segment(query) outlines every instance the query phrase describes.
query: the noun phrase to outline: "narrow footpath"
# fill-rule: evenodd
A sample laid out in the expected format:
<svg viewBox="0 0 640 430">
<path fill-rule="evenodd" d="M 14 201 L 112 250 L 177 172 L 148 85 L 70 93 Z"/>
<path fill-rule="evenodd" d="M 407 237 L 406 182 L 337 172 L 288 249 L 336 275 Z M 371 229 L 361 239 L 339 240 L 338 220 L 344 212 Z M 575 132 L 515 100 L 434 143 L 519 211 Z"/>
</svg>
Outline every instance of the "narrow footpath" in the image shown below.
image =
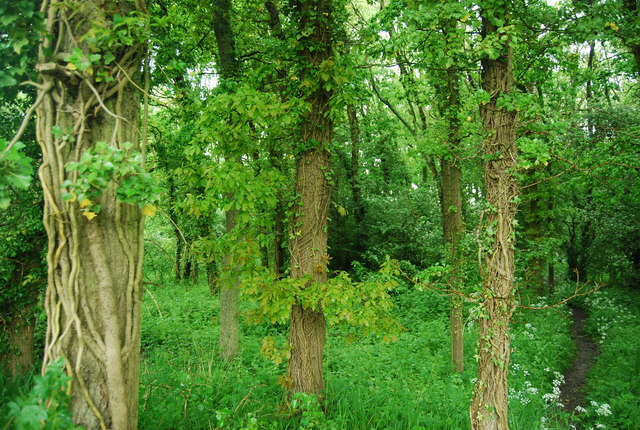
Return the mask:
<svg viewBox="0 0 640 430">
<path fill-rule="evenodd" d="M 570 306 L 573 316 L 572 336 L 577 348 L 577 352 L 572 367 L 564 374 L 565 382 L 561 387 L 560 399 L 564 406 L 564 410 L 569 413 L 573 413 L 576 406 L 580 405 L 584 407 L 584 389 L 585 381 L 592 363 L 599 353 L 597 346 L 585 332 L 585 328 L 587 315 L 584 309 L 578 307 Z"/>
</svg>

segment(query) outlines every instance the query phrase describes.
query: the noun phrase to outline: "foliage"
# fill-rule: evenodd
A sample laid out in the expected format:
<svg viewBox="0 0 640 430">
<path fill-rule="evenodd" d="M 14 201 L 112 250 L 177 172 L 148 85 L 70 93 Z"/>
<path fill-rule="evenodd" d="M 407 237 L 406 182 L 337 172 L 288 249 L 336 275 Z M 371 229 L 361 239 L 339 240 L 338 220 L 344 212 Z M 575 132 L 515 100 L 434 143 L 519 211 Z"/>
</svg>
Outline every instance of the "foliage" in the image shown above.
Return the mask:
<svg viewBox="0 0 640 430">
<path fill-rule="evenodd" d="M 67 188 L 67 192 L 62 194 L 64 199 L 71 202 L 77 201 L 85 217 L 92 219 L 101 209 L 99 198 L 109 185 L 110 181 L 114 181 L 117 186 L 116 195 L 119 200 L 131 204 L 136 204 L 142 207 L 143 214 L 149 216 L 155 215 L 155 207 L 151 204 L 159 199 L 161 190 L 156 183 L 154 178 L 142 168 L 142 155 L 136 151 L 130 151 L 133 145 L 129 143 L 125 144 L 123 149 L 112 147 L 103 142 L 95 144 L 95 148 L 85 151 L 78 162 L 69 162 L 66 166 L 67 172 L 77 172 L 76 179 L 63 182 L 62 186 Z M 59 128 L 57 132 L 61 136 Z"/>
<path fill-rule="evenodd" d="M 29 187 L 31 180 L 32 168 L 31 166 L 32 160 L 20 151 L 25 145 L 19 142 L 9 148 L 6 140 L 0 139 L 0 210 L 7 208 L 11 202 L 10 193 L 14 190 L 23 190 Z"/>
<path fill-rule="evenodd" d="M 389 293 L 399 284 L 395 278 L 398 273 L 395 261 L 387 260 L 381 267 L 378 273 L 361 282 L 354 282 L 346 272 L 341 272 L 324 283 L 313 282 L 311 275 L 299 278 L 287 278 L 277 281 L 270 272 L 262 272 L 244 282 L 242 286 L 242 293 L 253 303 L 247 316 L 248 320 L 254 322 L 284 323 L 288 320 L 290 309 L 293 304 L 316 310 L 322 309 L 329 324 L 334 325 L 344 323 L 358 329 L 359 333 L 364 335 L 375 334 L 382 336 L 386 342 L 396 338 L 400 327 L 390 314 L 393 302 Z"/>
<path fill-rule="evenodd" d="M 583 405 L 584 415 L 578 414 L 577 419 L 584 425 L 603 425 L 609 428 L 632 428 L 640 419 L 640 413 L 636 407 L 640 398 L 640 384 L 637 378 L 629 377 L 640 371 L 640 359 L 636 352 L 640 346 L 637 335 L 640 324 L 638 301 L 640 297 L 638 292 L 623 288 L 606 288 L 584 298 L 583 303 L 589 314 L 587 328 L 600 348 L 600 354 L 597 358 L 587 380 L 587 403 Z"/>
<path fill-rule="evenodd" d="M 341 429 L 382 429 L 433 428 L 452 429 L 468 427 L 467 405 L 470 399 L 475 367 L 471 354 L 466 359 L 466 371 L 462 376 L 451 375 L 448 348 L 446 299 L 439 298 L 430 292 L 403 285 L 396 287 L 394 316 L 407 327 L 396 342 L 382 343 L 366 337 L 354 337 L 341 325 L 331 327 L 326 351 L 327 399 L 321 410 L 312 398 L 301 395 L 295 403 L 279 404 L 285 391 L 276 383 L 285 368 L 282 362 L 276 364 L 260 353 L 264 336 L 270 336 L 277 346 L 286 343 L 286 327 L 280 323 L 243 324 L 242 351 L 235 363 L 223 363 L 217 358 L 218 300 L 211 296 L 206 285 L 200 284 L 189 287 L 168 283 L 163 286 L 149 287 L 158 304 L 146 293 L 143 302 L 143 362 L 141 368 L 140 426 L 146 428 L 203 428 L 209 426 L 231 429 L 293 429 L 305 425 L 318 430 Z M 541 311 L 524 310 L 517 315 L 513 335 L 514 352 L 511 365 L 512 391 L 510 396 L 511 424 L 513 428 L 539 428 L 543 416 L 550 422 L 555 418 L 555 403 L 545 400 L 554 393 L 556 373 L 563 371 L 572 353 L 568 318 L 551 310 Z M 465 330 L 466 349 L 473 350 L 475 328 L 468 325 Z M 244 314 L 251 309 L 243 304 L 240 312 Z"/>
<path fill-rule="evenodd" d="M 9 195 L 11 190 L 24 190 L 30 185 L 32 169 L 31 164 L 32 160 L 19 151 L 25 146 L 19 142 L 9 148 L 6 141 L 0 139 L 0 209 L 6 209 L 9 205 L 11 201 Z"/>
<path fill-rule="evenodd" d="M 70 397 L 69 392 L 70 377 L 66 374 L 64 361 L 60 360 L 49 363 L 44 375 L 34 377 L 34 386 L 26 396 L 21 396 L 7 404 L 9 424 L 18 430 L 69 430 L 82 429 L 73 423 L 69 406 Z"/>
<path fill-rule="evenodd" d="M 0 97 L 8 99 L 15 97 L 18 91 L 17 82 L 29 78 L 34 79 L 35 73 L 33 66 L 37 44 L 44 31 L 44 23 L 43 14 L 38 11 L 40 1 L 34 0 L 17 0 L 0 4 L 0 63 Z"/>
</svg>

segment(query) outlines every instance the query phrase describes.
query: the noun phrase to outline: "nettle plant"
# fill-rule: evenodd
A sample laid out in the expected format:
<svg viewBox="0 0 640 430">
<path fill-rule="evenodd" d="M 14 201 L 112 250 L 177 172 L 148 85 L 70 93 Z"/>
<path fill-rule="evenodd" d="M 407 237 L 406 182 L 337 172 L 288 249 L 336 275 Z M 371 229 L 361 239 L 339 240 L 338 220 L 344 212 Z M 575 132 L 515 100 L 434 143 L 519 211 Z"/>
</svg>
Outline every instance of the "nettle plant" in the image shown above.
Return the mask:
<svg viewBox="0 0 640 430">
<path fill-rule="evenodd" d="M 142 208 L 142 213 L 147 216 L 155 216 L 156 210 L 154 203 L 160 199 L 161 189 L 151 175 L 143 170 L 142 163 L 143 158 L 140 152 L 131 150 L 133 146 L 131 143 L 125 143 L 122 150 L 99 141 L 95 147 L 85 151 L 78 162 L 69 162 L 66 166 L 66 171 L 74 174 L 75 180 L 68 179 L 61 184 L 67 190 L 61 195 L 64 200 L 71 202 L 77 202 L 84 216 L 90 220 L 97 216 L 101 209 L 99 200 L 112 180 L 116 185 L 116 198 L 124 203 L 137 204 Z"/>
</svg>

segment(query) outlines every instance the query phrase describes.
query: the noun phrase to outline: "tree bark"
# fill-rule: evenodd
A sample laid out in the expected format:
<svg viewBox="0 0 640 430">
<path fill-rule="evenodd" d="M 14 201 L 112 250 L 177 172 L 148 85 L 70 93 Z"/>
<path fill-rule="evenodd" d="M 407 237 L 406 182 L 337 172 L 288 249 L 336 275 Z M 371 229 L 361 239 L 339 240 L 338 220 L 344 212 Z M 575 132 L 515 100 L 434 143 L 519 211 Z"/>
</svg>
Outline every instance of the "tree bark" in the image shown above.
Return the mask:
<svg viewBox="0 0 640 430">
<path fill-rule="evenodd" d="M 110 23 L 115 15 L 128 16 L 131 11 L 146 12 L 143 1 L 110 3 L 108 7 L 104 2 L 51 0 L 43 4 L 49 38 L 44 38 L 39 55 L 40 86 L 38 95 L 44 98 L 37 111 L 37 138 L 43 153 L 43 163 L 39 171 L 45 197 L 44 222 L 48 237 L 48 285 L 45 302 L 48 320 L 43 368 L 53 360 L 64 358 L 68 364 L 67 371 L 72 375 L 71 406 L 74 422 L 90 429 L 126 430 L 137 428 L 140 340 L 140 316 L 143 245 L 143 218 L 139 207 L 117 201 L 113 182 L 97 201 L 103 208 L 95 219 L 89 220 L 82 215 L 77 202 L 63 201 L 61 184 L 66 179 L 75 180 L 76 172 L 65 172 L 65 163 L 78 160 L 85 151 L 101 141 L 119 148 L 127 141 L 139 148 L 139 102 L 130 79 L 137 79 L 145 49 L 139 44 L 119 47 L 113 53 L 120 68 L 110 70 L 114 82 L 96 82 L 91 75 L 55 63 L 56 59 L 75 48 L 91 53 L 85 37 L 94 22 Z M 63 135 L 53 130 L 58 126 Z"/>
<path fill-rule="evenodd" d="M 10 375 L 14 377 L 25 373 L 34 365 L 35 359 L 34 339 L 35 319 L 30 308 L 25 308 L 22 315 L 15 315 L 6 326 L 5 329 L 8 333 L 9 349 L 6 355 L 1 358 Z"/>
<path fill-rule="evenodd" d="M 225 255 L 222 263 L 223 271 L 220 278 L 220 333 L 219 340 L 220 356 L 225 360 L 230 361 L 236 358 L 239 348 L 238 298 L 238 280 L 235 274 L 232 253 L 230 252 Z M 227 232 L 231 231 L 235 228 L 237 211 L 226 211 L 226 224 Z"/>
<path fill-rule="evenodd" d="M 510 355 L 509 323 L 514 307 L 514 248 L 515 244 L 514 221 L 516 210 L 515 198 L 518 193 L 516 174 L 517 157 L 516 138 L 517 112 L 498 107 L 497 102 L 502 95 L 511 92 L 513 76 L 511 46 L 506 40 L 497 59 L 482 58 L 482 86 L 491 96 L 491 100 L 480 108 L 486 137 L 483 142 L 483 152 L 485 156 L 484 173 L 487 201 L 490 206 L 486 214 L 489 236 L 485 239 L 490 241 L 490 247 L 484 250 L 482 314 L 479 319 L 478 376 L 474 391 L 470 414 L 472 429 L 495 430 L 508 428 L 508 390 L 507 377 Z M 497 33 L 498 27 L 483 12 L 483 37 L 492 37 Z M 505 19 L 508 11 L 495 9 L 496 18 Z"/>
<path fill-rule="evenodd" d="M 230 252 L 222 260 L 220 283 L 220 316 L 221 320 L 219 345 L 221 358 L 232 361 L 237 355 L 239 348 L 239 325 L 237 320 L 238 308 L 238 281 L 234 273 L 236 269 Z M 234 81 L 239 78 L 240 66 L 236 53 L 235 40 L 230 18 L 232 7 L 230 0 L 213 0 L 213 25 L 218 51 L 218 66 L 221 80 L 220 84 L 229 91 L 233 91 Z M 236 227 L 238 211 L 230 208 L 226 213 L 226 232 L 229 236 Z M 229 160 L 233 159 L 235 154 L 226 154 Z"/>
<path fill-rule="evenodd" d="M 302 119 L 301 141 L 306 149 L 296 161 L 296 192 L 299 197 L 299 208 L 291 223 L 290 239 L 291 275 L 295 278 L 311 277 L 309 283 L 324 283 L 327 279 L 328 249 L 327 245 L 328 213 L 330 198 L 330 185 L 327 177 L 330 173 L 330 155 L 327 148 L 332 139 L 333 124 L 329 114 L 329 104 L 332 94 L 313 73 L 324 62 L 332 57 L 331 15 L 332 9 L 331 0 L 304 0 L 295 3 L 301 38 L 300 62 L 303 69 L 302 82 L 307 74 L 318 80 L 317 87 L 308 93 L 306 99 L 311 108 Z M 291 393 L 302 392 L 313 394 L 322 400 L 324 391 L 324 381 L 322 368 L 326 329 L 324 314 L 319 304 L 311 308 L 305 308 L 297 304 L 292 307 L 289 338 L 291 356 L 287 363 L 287 373 Z"/>
<path fill-rule="evenodd" d="M 457 291 L 458 285 L 461 281 L 460 270 L 460 265 L 462 261 L 459 245 L 459 241 L 464 231 L 462 216 L 461 172 L 457 161 L 450 161 L 444 158 L 441 161 L 442 192 L 441 205 L 443 216 L 443 225 L 444 237 L 450 250 L 450 257 L 452 268 L 450 284 L 452 289 L 450 299 L 450 326 L 451 348 L 451 359 L 455 371 L 461 374 L 464 370 L 463 308 L 462 296 Z"/>
<path fill-rule="evenodd" d="M 290 242 L 291 274 L 293 278 L 301 278 L 310 275 L 313 282 L 327 282 L 327 235 L 330 188 L 326 177 L 330 164 L 330 157 L 326 149 L 321 147 L 303 154 L 297 162 L 296 191 L 300 198 L 300 210 L 293 222 Z M 294 305 L 291 312 L 289 342 L 291 354 L 287 367 L 287 375 L 289 379 L 291 393 L 303 392 L 323 397 L 324 385 L 322 366 L 326 331 L 324 314 L 318 305 L 315 309 Z M 330 138 L 331 123 L 326 128 L 319 125 L 315 127 L 304 127 L 303 133 L 306 137 L 305 142 L 315 137 L 317 142 L 327 142 Z M 318 112 L 312 112 L 319 123 L 325 123 L 330 121 Z"/>
<path fill-rule="evenodd" d="M 460 106 L 460 80 L 455 69 L 451 67 L 445 71 L 443 78 L 444 86 L 442 94 L 446 95 L 441 105 L 441 114 L 447 123 L 447 138 L 448 154 L 440 159 L 441 170 L 440 175 L 440 204 L 443 217 L 443 235 L 449 249 L 450 264 L 453 266 L 450 281 L 451 290 L 450 303 L 450 319 L 451 357 L 452 364 L 456 372 L 460 373 L 464 372 L 463 303 L 462 297 L 458 292 L 458 286 L 462 281 L 460 273 L 462 258 L 459 246 L 459 242 L 464 232 L 464 226 L 462 216 L 462 175 L 458 155 L 461 144 L 460 130 L 461 126 L 459 118 Z"/>
</svg>

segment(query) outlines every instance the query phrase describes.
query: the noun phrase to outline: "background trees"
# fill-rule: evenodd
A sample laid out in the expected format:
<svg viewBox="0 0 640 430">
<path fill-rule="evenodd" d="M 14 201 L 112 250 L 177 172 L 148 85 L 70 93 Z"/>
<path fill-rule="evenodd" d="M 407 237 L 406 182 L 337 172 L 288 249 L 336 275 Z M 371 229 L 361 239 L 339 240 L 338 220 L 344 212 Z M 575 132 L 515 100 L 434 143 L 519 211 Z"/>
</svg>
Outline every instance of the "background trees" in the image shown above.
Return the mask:
<svg viewBox="0 0 640 430">
<path fill-rule="evenodd" d="M 98 426 L 89 397 L 104 418 L 135 422 L 133 385 L 125 387 L 119 412 L 107 411 L 112 387 L 136 380 L 138 315 L 142 277 L 147 281 L 146 317 L 156 325 L 143 326 L 143 422 L 151 424 L 150 410 L 175 427 L 170 408 L 160 413 L 153 404 L 164 389 L 179 392 L 184 427 L 198 402 L 208 410 L 226 402 L 239 427 L 241 412 L 251 410 L 251 391 L 277 400 L 280 388 L 324 398 L 329 416 L 349 389 L 391 393 L 388 382 L 399 378 L 412 390 L 401 402 L 414 405 L 431 390 L 429 409 L 439 401 L 472 408 L 471 424 L 465 411 L 451 418 L 451 427 L 505 428 L 509 422 L 534 422 L 516 391 L 547 412 L 541 395 L 534 399 L 514 365 L 509 372 L 511 341 L 516 365 L 527 364 L 518 351 L 534 333 L 522 324 L 535 324 L 546 337 L 535 340 L 537 347 L 557 348 L 567 340 L 521 309 L 562 300 L 586 282 L 634 287 L 639 276 L 637 172 L 638 106 L 634 2 L 575 3 L 550 7 L 546 2 L 357 2 L 347 5 L 311 0 L 296 2 L 156 0 L 146 9 L 139 3 L 46 2 L 48 31 L 61 30 L 45 41 L 38 61 L 40 102 L 37 114 L 42 156 L 32 143 L 23 151 L 35 159 L 42 157 L 50 259 L 46 361 L 63 354 L 75 378 L 73 409 L 79 421 Z M 19 220 L 20 208 L 38 195 L 20 190 L 13 174 L 25 167 L 2 152 L 1 200 L 14 205 L 2 215 L 2 236 L 13 243 L 3 247 L 3 319 L 10 339 L 10 307 L 36 302 L 40 234 L 31 216 Z M 33 95 L 16 84 L 28 77 L 30 56 L 12 60 L 1 75 L 5 137 L 18 127 Z M 21 55 L 39 27 L 23 1 L 4 8 L 1 49 Z M 165 216 L 151 219 L 145 242 L 146 264 L 142 272 L 141 210 L 152 215 L 158 190 L 133 151 L 149 137 L 146 166 L 164 192 L 158 208 Z M 255 371 L 261 384 L 240 395 L 222 386 L 207 394 L 183 376 L 192 374 L 204 386 L 222 385 L 216 375 L 232 375 L 241 379 Z M 530 357 L 535 383 L 551 385 L 564 357 L 541 354 Z M 412 372 L 389 373 L 369 359 L 370 375 L 356 369 L 356 354 L 371 355 L 374 349 L 390 370 L 396 362 Z M 394 346 L 372 346 L 371 333 L 418 352 L 406 361 Z M 220 290 L 221 298 L 199 296 L 201 274 L 206 272 L 211 293 Z M 316 402 L 305 394 L 292 397 L 290 405 L 305 404 L 308 417 Z M 439 418 L 401 421 L 406 426 L 442 424 Z M 226 368 L 203 359 L 204 351 L 229 360 Z M 451 351 L 451 364 L 433 361 L 442 347 Z M 276 365 L 256 364 L 258 349 Z M 183 373 L 158 372 L 171 367 L 174 359 Z M 338 346 L 333 338 L 347 337 L 354 344 Z M 421 366 L 438 367 L 429 379 Z M 116 183 L 138 185 L 116 191 Z M 447 317 L 450 336 L 441 336 Z M 469 395 L 477 371 L 473 402 Z M 95 388 L 104 381 L 108 394 Z"/>
</svg>

